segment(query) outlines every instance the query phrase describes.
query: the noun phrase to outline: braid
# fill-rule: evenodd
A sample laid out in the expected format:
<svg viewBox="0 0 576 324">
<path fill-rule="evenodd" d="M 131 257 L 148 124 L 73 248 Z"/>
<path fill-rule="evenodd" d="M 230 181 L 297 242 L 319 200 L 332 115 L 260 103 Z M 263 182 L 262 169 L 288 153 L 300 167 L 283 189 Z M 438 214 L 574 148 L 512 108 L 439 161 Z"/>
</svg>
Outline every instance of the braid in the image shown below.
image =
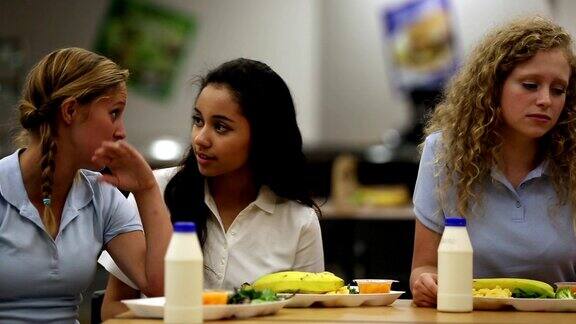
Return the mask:
<svg viewBox="0 0 576 324">
<path fill-rule="evenodd" d="M 52 189 L 55 166 L 56 144 L 52 136 L 52 132 L 50 123 L 43 123 L 40 127 L 41 148 L 42 158 L 41 156 L 40 166 L 42 171 L 41 176 L 42 183 L 41 190 L 44 206 L 44 210 L 42 218 L 44 225 L 51 236 L 55 238 L 58 232 L 58 223 L 53 212 L 51 207 Z"/>
</svg>

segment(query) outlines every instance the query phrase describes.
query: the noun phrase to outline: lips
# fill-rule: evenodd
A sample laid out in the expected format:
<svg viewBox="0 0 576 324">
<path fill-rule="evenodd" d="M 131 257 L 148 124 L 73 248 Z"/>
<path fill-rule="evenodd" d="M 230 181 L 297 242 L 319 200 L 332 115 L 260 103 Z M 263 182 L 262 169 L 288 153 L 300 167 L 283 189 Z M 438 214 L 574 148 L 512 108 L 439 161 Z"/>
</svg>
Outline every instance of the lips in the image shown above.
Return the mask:
<svg viewBox="0 0 576 324">
<path fill-rule="evenodd" d="M 550 121 L 551 119 L 551 117 L 545 114 L 539 114 L 535 113 L 537 114 L 529 114 L 525 116 L 527 117 L 536 120 L 545 122 L 546 121 Z"/>
<path fill-rule="evenodd" d="M 197 159 L 199 163 L 208 163 L 208 162 L 216 160 L 217 159 L 213 156 L 208 155 L 204 153 L 198 152 L 196 154 Z"/>
</svg>

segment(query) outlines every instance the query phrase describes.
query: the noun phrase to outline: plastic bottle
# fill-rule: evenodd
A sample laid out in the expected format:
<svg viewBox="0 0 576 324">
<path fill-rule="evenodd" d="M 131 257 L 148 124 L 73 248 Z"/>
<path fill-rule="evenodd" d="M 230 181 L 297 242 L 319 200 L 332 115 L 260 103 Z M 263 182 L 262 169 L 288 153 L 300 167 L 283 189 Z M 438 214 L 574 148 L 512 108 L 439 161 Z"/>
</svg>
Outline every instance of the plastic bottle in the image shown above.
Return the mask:
<svg viewBox="0 0 576 324">
<path fill-rule="evenodd" d="M 165 295 L 164 322 L 169 323 L 203 323 L 202 301 L 203 285 L 203 257 L 201 247 L 196 232 L 196 225 L 192 222 L 177 222 L 174 226 L 174 232 L 170 241 L 165 258 Z"/>
<path fill-rule="evenodd" d="M 473 286 L 473 250 L 466 227 L 466 220 L 463 218 L 446 218 L 444 231 L 438 249 L 438 283 L 437 310 L 445 312 L 471 312 L 473 308 L 472 288 Z"/>
</svg>

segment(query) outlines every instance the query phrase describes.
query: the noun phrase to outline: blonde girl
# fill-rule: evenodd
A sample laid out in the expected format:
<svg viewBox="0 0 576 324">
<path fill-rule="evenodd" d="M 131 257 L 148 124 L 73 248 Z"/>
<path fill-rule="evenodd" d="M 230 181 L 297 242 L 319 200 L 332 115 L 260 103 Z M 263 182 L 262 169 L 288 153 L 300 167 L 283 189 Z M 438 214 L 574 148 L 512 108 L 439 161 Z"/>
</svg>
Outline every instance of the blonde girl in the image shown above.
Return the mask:
<svg viewBox="0 0 576 324">
<path fill-rule="evenodd" d="M 20 323 L 41 322 L 77 322 L 77 311 L 81 298 L 80 294 L 91 282 L 96 270 L 97 258 L 102 249 L 106 249 L 119 265 L 146 294 L 159 295 L 163 294 L 163 262 L 152 262 L 163 258 L 171 232 L 169 216 L 151 170 L 139 153 L 124 141 L 126 135 L 123 120 L 127 97 L 126 88 L 127 71 L 121 69 L 109 59 L 79 48 L 66 48 L 47 54 L 28 74 L 19 105 L 20 121 L 25 131 L 26 146 L 0 161 L 0 294 L 0 322 Z M 134 193 L 142 221 L 121 193 L 114 186 Z M 103 176 L 91 170 L 101 170 L 105 165 L 111 173 Z M 146 239 L 142 230 L 146 229 Z"/>
</svg>

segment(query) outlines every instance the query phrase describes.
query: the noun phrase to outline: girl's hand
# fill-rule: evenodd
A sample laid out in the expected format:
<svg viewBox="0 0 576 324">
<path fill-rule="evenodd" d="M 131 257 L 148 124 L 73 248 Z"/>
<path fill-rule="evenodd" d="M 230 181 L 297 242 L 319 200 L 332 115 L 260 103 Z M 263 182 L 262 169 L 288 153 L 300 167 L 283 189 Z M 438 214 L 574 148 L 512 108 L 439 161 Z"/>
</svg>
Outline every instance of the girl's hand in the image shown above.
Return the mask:
<svg viewBox="0 0 576 324">
<path fill-rule="evenodd" d="M 417 279 L 414 283 L 412 288 L 413 300 L 414 304 L 420 307 L 435 307 L 437 300 L 437 273 L 421 273 Z"/>
<path fill-rule="evenodd" d="M 139 152 L 125 141 L 121 140 L 113 142 L 106 141 L 102 143 L 101 147 L 96 150 L 92 158 L 94 163 L 108 167 L 111 173 L 102 175 L 100 180 L 111 184 L 123 190 L 135 193 L 145 191 L 152 189 L 157 185 L 151 169 L 146 161 Z"/>
</svg>

